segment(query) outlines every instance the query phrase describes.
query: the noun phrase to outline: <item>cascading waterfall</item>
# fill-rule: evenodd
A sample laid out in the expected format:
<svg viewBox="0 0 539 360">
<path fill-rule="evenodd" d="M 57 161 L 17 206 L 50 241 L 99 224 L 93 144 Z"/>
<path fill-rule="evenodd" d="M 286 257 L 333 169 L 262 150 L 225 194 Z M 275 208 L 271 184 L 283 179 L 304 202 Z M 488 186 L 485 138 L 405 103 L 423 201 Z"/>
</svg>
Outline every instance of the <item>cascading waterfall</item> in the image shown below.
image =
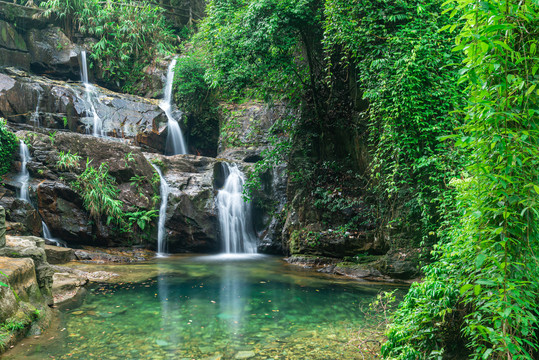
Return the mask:
<svg viewBox="0 0 539 360">
<path fill-rule="evenodd" d="M 235 164 L 221 163 L 225 170 L 226 179 L 223 188 L 218 191 L 217 198 L 217 204 L 224 253 L 248 253 L 252 254 L 257 252 L 256 237 L 252 228 L 250 204 L 244 201 L 242 194 L 245 181 L 244 176 Z"/>
<path fill-rule="evenodd" d="M 169 187 L 160 169 L 156 165 L 152 165 L 158 173 L 160 178 L 160 190 L 161 202 L 158 221 L 158 229 L 157 256 L 162 257 L 166 255 L 165 223 L 169 191 Z"/>
<path fill-rule="evenodd" d="M 167 73 L 165 89 L 164 90 L 164 98 L 159 107 L 164 111 L 168 121 L 167 125 L 168 129 L 167 142 L 166 147 L 168 154 L 172 155 L 183 154 L 187 153 L 185 142 L 181 129 L 177 120 L 175 120 L 172 114 L 172 88 L 174 76 L 174 70 L 177 60 L 176 56 L 169 65 Z"/>
<path fill-rule="evenodd" d="M 21 139 L 20 144 L 21 171 L 18 177 L 18 180 L 21 184 L 20 189 L 20 193 L 19 198 L 28 202 L 30 202 L 28 187 L 28 184 L 30 176 L 27 168 L 27 164 L 30 159 L 30 155 L 29 150 L 26 144 Z"/>
<path fill-rule="evenodd" d="M 81 79 L 85 88 L 87 105 L 90 109 L 93 119 L 93 136 L 100 137 L 105 135 L 103 131 L 102 125 L 102 121 L 98 115 L 94 105 L 94 98 L 97 98 L 97 91 L 95 87 L 91 84 L 90 84 L 88 79 L 87 64 L 86 51 L 82 50 L 81 53 L 81 63 L 82 67 L 81 74 Z"/>
</svg>

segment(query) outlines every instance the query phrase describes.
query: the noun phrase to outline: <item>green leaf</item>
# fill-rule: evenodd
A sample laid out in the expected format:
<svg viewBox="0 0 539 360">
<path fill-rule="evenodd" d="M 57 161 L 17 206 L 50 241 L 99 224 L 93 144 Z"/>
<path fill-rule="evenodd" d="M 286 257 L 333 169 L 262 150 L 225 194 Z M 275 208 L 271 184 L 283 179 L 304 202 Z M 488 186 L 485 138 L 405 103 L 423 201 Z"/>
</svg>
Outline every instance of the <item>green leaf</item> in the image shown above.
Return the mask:
<svg viewBox="0 0 539 360">
<path fill-rule="evenodd" d="M 487 257 L 485 254 L 481 253 L 476 257 L 475 264 L 476 268 L 481 268 L 484 262 Z"/>
</svg>

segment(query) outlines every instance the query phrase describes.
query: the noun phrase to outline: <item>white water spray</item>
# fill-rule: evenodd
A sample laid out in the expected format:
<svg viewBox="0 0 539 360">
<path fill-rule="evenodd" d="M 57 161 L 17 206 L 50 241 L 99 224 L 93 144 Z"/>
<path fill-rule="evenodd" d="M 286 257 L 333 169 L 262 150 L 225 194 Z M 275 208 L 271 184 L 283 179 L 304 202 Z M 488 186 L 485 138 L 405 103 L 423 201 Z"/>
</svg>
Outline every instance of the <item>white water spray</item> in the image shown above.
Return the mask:
<svg viewBox="0 0 539 360">
<path fill-rule="evenodd" d="M 160 169 L 156 165 L 152 165 L 158 173 L 160 178 L 160 190 L 161 202 L 159 214 L 158 225 L 158 231 L 157 256 L 160 257 L 166 256 L 166 250 L 165 227 L 166 215 L 168 199 L 169 191 L 169 187 Z"/>
<path fill-rule="evenodd" d="M 174 119 L 172 115 L 172 88 L 174 76 L 174 70 L 177 60 L 176 56 L 169 65 L 167 73 L 165 89 L 164 90 L 164 98 L 159 107 L 164 111 L 168 121 L 167 125 L 168 129 L 167 142 L 166 147 L 167 151 L 170 155 L 183 154 L 187 153 L 185 142 L 181 129 L 177 120 Z"/>
<path fill-rule="evenodd" d="M 250 212 L 251 212 L 250 204 L 244 201 L 242 194 L 245 181 L 244 176 L 235 164 L 222 163 L 227 176 L 223 188 L 218 191 L 217 198 L 217 204 L 224 253 L 257 253 L 256 237 L 252 225 Z"/>
<path fill-rule="evenodd" d="M 27 146 L 24 141 L 20 140 L 20 152 L 19 152 L 21 160 L 21 170 L 17 180 L 21 183 L 20 188 L 20 193 L 19 198 L 28 202 L 30 202 L 28 187 L 28 184 L 30 176 L 27 168 L 27 164 L 30 159 L 30 155 L 29 150 Z"/>
<path fill-rule="evenodd" d="M 105 135 L 103 129 L 102 125 L 102 121 L 98 115 L 94 105 L 94 99 L 97 99 L 97 89 L 93 85 L 89 83 L 88 77 L 86 51 L 82 50 L 81 53 L 81 63 L 82 67 L 81 76 L 82 81 L 85 88 L 86 95 L 86 99 L 85 99 L 93 118 L 93 136 L 100 137 Z"/>
</svg>

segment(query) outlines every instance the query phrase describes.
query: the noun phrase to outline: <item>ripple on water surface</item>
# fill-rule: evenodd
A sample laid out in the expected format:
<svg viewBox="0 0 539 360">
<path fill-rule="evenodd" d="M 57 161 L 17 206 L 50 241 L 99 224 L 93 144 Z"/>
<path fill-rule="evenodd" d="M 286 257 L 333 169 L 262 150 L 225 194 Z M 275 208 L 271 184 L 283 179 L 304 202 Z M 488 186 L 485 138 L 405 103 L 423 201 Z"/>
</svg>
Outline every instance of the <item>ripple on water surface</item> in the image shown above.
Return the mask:
<svg viewBox="0 0 539 360">
<path fill-rule="evenodd" d="M 289 266 L 277 258 L 259 255 L 239 256 L 220 256 L 175 257 L 161 258 L 140 266 L 156 276 L 140 282 L 98 285 L 92 288 L 81 306 L 64 310 L 60 326 L 56 333 L 47 333 L 39 339 L 26 340 L 4 357 L 8 359 L 255 359 L 360 359 L 369 354 L 362 350 L 361 342 L 353 342 L 359 328 L 370 328 L 362 311 L 383 287 L 362 285 L 355 281 L 338 279 Z"/>
</svg>

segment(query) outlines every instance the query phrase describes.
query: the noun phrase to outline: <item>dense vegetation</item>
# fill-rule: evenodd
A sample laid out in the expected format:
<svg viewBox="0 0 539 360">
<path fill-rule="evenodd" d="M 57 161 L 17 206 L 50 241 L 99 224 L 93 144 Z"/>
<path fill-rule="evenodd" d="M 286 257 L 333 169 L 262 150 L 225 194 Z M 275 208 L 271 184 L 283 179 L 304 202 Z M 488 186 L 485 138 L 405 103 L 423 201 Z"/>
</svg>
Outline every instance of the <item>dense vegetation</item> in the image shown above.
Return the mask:
<svg viewBox="0 0 539 360">
<path fill-rule="evenodd" d="M 72 171 L 77 174 L 75 180 L 70 183 L 82 199 L 84 207 L 88 212 L 90 216 L 98 225 L 104 223 L 112 228 L 119 236 L 127 238 L 129 242 L 134 243 L 139 242 L 143 239 L 149 240 L 151 228 L 150 224 L 158 215 L 158 211 L 154 209 L 131 208 L 127 209 L 125 204 L 119 198 L 119 190 L 115 178 L 109 174 L 109 165 L 104 161 L 98 166 L 92 165 L 92 160 L 87 158 L 83 171 L 80 165 L 82 159 L 78 154 L 66 153 L 61 151 L 58 155 L 57 166 L 59 170 Z M 159 178 L 156 172 L 152 180 L 141 176 L 135 176 L 131 178 L 131 186 L 135 188 L 142 198 L 143 195 L 139 188 L 146 182 L 151 183 L 154 193 L 158 193 Z M 127 166 L 133 160 L 131 154 L 127 154 L 125 160 Z M 151 203 L 154 208 L 159 198 L 154 196 Z"/>
<path fill-rule="evenodd" d="M 97 38 L 97 42 L 93 43 L 90 57 L 102 76 L 108 83 L 122 88 L 128 92 L 132 92 L 135 84 L 143 80 L 145 75 L 144 68 L 157 60 L 159 56 L 171 53 L 174 43 L 173 33 L 164 16 L 162 8 L 147 1 L 135 1 L 131 0 L 111 1 L 104 2 L 95 0 L 48 0 L 43 5 L 48 8 L 48 14 L 54 14 L 64 21 L 64 26 L 69 36 L 75 31 Z"/>
<path fill-rule="evenodd" d="M 467 83 L 468 103 L 463 137 L 458 141 L 469 156 L 468 176 L 458 183 L 460 220 L 447 235 L 447 241 L 437 247 L 438 262 L 426 268 L 426 281 L 413 286 L 395 317 L 395 323 L 389 333 L 389 341 L 384 348 L 385 356 L 398 359 L 437 358 L 441 355 L 465 350 L 474 359 L 536 359 L 539 355 L 538 266 L 539 235 L 538 231 L 539 167 L 537 160 L 539 153 L 537 71 L 539 67 L 539 57 L 536 50 L 539 32 L 539 5 L 531 1 L 499 1 L 477 6 L 473 1 L 459 0 L 453 3 L 455 13 L 462 9 L 463 28 L 457 38 L 457 50 L 464 50 L 465 57 L 461 81 Z"/>
<path fill-rule="evenodd" d="M 417 246 L 421 240 L 436 241 L 442 214 L 451 208 L 453 196 L 447 185 L 462 167 L 463 160 L 450 141 L 440 141 L 440 136 L 451 134 L 463 119 L 451 112 L 463 103 L 462 90 L 457 83 L 459 54 L 451 51 L 453 36 L 439 29 L 452 23 L 448 14 L 443 16 L 440 2 L 344 1 L 225 1 L 213 0 L 208 4 L 208 16 L 202 23 L 193 43 L 196 49 L 187 56 L 205 69 L 204 78 L 208 87 L 222 98 L 240 100 L 246 97 L 257 97 L 266 101 L 285 101 L 289 106 L 300 110 L 300 117 L 290 117 L 275 125 L 274 133 L 289 132 L 289 137 L 275 137 L 273 149 L 266 152 L 264 163 L 256 165 L 262 172 L 273 164 L 288 158 L 292 180 L 304 189 L 297 190 L 315 194 L 313 204 L 323 204 L 320 210 L 334 209 L 325 226 L 344 226 L 348 231 L 375 224 L 380 229 L 412 237 Z M 357 186 L 347 187 L 347 191 L 336 191 L 331 181 L 323 181 L 324 168 L 332 168 L 336 179 L 350 178 L 349 171 L 353 171 Z M 370 216 L 358 216 L 336 224 L 350 210 L 369 209 Z M 183 84 L 183 88 L 177 87 L 177 100 L 197 92 Z M 191 103 L 205 103 L 200 99 L 192 99 Z M 370 153 L 372 161 L 366 161 L 366 152 Z"/>
<path fill-rule="evenodd" d="M 531 1 L 518 2 L 506 1 L 487 2 L 457 1 L 451 11 L 444 11 L 441 1 L 307 1 L 295 2 L 268 0 L 233 1 L 213 0 L 195 41 L 196 55 L 206 67 L 205 79 L 209 87 L 228 100 L 256 96 L 267 101 L 283 100 L 299 109 L 302 117 L 287 119 L 290 136 L 281 153 L 266 153 L 266 159 L 288 158 L 291 181 L 325 212 L 328 224 L 335 224 L 329 213 L 349 209 L 375 212 L 379 228 L 389 227 L 395 233 L 417 233 L 398 245 L 427 245 L 442 240 L 435 250 L 437 262 L 425 267 L 426 282 L 414 285 L 397 313 L 384 350 L 385 357 L 403 359 L 433 358 L 470 355 L 475 358 L 533 358 L 537 356 L 538 316 L 535 304 L 537 300 L 537 199 L 539 194 L 537 156 L 537 4 Z M 370 162 L 362 163 L 358 147 L 348 146 L 349 135 L 369 142 Z M 339 189 L 328 177 L 358 181 L 352 189 Z M 353 230 L 370 220 L 358 217 L 344 226 Z M 263 171 L 268 163 L 256 166 Z"/>
</svg>

